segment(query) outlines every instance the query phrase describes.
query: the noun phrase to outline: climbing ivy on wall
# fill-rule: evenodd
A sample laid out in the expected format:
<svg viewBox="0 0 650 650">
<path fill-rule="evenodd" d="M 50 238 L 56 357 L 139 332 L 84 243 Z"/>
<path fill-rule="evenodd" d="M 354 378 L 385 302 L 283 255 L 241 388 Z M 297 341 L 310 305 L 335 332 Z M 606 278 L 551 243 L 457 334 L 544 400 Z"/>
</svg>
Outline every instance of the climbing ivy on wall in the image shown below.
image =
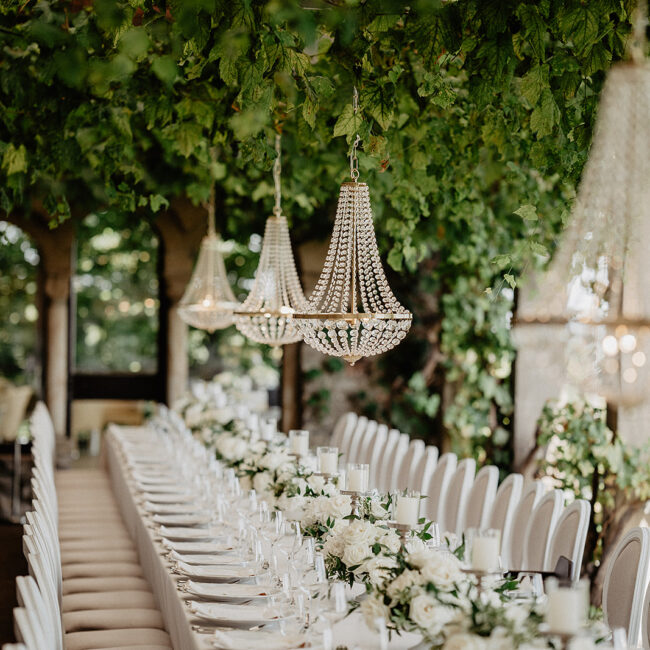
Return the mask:
<svg viewBox="0 0 650 650">
<path fill-rule="evenodd" d="M 145 215 L 164 209 L 175 195 L 205 200 L 211 182 L 218 183 L 221 229 L 240 240 L 259 230 L 273 203 L 269 171 L 274 156 L 270 136 L 274 128 L 284 131 L 284 204 L 297 242 L 327 234 L 339 183 L 347 176 L 347 150 L 357 131 L 362 136 L 361 174 L 371 187 L 380 244 L 401 296 L 416 314 L 412 334 L 398 351 L 364 367 L 388 389 L 374 400 L 377 411 L 411 433 L 440 441 L 448 436 L 456 449 L 481 455 L 490 450 L 500 463 L 507 463 L 511 405 L 510 378 L 513 352 L 507 330 L 513 292 L 522 269 L 551 252 L 586 157 L 604 70 L 624 54 L 632 2 L 609 0 L 460 0 L 456 2 L 332 0 L 177 0 L 28 0 L 0 5 L 0 208 L 27 210 L 39 200 L 55 222 L 102 205 Z M 355 83 L 360 91 L 360 113 L 352 112 L 351 91 Z"/>
</svg>

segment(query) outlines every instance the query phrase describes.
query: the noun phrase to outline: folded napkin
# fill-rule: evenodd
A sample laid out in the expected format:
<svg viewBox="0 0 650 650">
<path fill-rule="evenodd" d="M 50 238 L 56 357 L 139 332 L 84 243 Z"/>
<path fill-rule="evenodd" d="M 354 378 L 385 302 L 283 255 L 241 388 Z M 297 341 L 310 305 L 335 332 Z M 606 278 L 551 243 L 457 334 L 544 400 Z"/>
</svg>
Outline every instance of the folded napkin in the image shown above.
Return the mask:
<svg viewBox="0 0 650 650">
<path fill-rule="evenodd" d="M 169 527 L 162 524 L 159 528 L 159 533 L 163 538 L 181 540 L 206 540 L 217 541 L 220 537 L 222 542 L 228 541 L 224 537 L 222 529 L 209 528 L 175 527 Z"/>
<path fill-rule="evenodd" d="M 193 512 L 195 513 L 173 514 L 157 514 L 153 516 L 153 522 L 170 527 L 179 526 L 191 527 L 198 526 L 204 526 L 210 523 L 213 517 L 208 513 L 204 512 Z"/>
<path fill-rule="evenodd" d="M 148 492 L 146 492 L 141 495 L 145 501 L 153 503 L 174 504 L 187 503 L 194 500 L 195 496 L 189 493 L 181 494 L 159 494 Z"/>
<path fill-rule="evenodd" d="M 230 624 L 234 624 L 261 625 L 276 622 L 285 617 L 277 608 L 273 608 L 265 605 L 252 605 L 246 604 L 240 605 L 236 605 L 221 603 L 210 603 L 193 601 L 189 601 L 189 609 L 193 614 L 206 620 L 217 621 L 224 621 Z"/>
<path fill-rule="evenodd" d="M 226 542 L 176 541 L 167 539 L 163 539 L 163 545 L 168 548 L 183 554 L 197 555 L 226 554 L 234 552 L 234 546 L 230 543 Z"/>
<path fill-rule="evenodd" d="M 212 638 L 212 642 L 214 647 L 220 650 L 240 650 L 244 648 L 248 650 L 286 650 L 304 648 L 310 647 L 305 634 L 292 634 L 284 635 L 280 632 L 276 631 L 259 631 L 239 630 L 225 631 L 217 630 Z"/>
<path fill-rule="evenodd" d="M 212 556 L 203 554 L 185 555 L 181 554 L 174 550 L 172 550 L 171 555 L 173 559 L 191 565 L 200 565 L 223 566 L 227 565 L 234 566 L 245 566 L 248 561 L 241 556 L 231 555 Z"/>
<path fill-rule="evenodd" d="M 254 567 L 229 567 L 210 565 L 191 565 L 180 561 L 176 561 L 176 570 L 183 575 L 190 577 L 217 580 L 228 580 L 254 577 L 256 575 Z"/>
<path fill-rule="evenodd" d="M 188 580 L 184 588 L 187 593 L 205 599 L 229 601 L 236 600 L 243 600 L 262 599 L 267 598 L 278 593 L 278 588 L 273 585 L 264 585 L 237 583 L 210 583 L 196 582 L 192 580 Z"/>
<path fill-rule="evenodd" d="M 188 503 L 176 504 L 168 504 L 154 503 L 147 501 L 143 505 L 144 510 L 151 513 L 163 515 L 184 515 L 193 514 L 199 511 L 200 506 L 198 505 Z"/>
</svg>

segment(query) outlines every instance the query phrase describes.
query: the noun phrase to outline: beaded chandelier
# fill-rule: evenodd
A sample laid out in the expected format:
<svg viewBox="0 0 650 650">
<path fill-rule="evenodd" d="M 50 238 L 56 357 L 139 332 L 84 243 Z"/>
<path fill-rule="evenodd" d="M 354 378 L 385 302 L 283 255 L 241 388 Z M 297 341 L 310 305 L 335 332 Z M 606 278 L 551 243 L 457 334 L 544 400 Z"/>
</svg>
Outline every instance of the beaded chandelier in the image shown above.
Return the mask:
<svg viewBox="0 0 650 650">
<path fill-rule="evenodd" d="M 178 313 L 182 320 L 193 327 L 211 332 L 228 327 L 234 323 L 233 311 L 239 305 L 232 292 L 227 276 L 221 250 L 221 240 L 215 229 L 215 203 L 214 188 L 212 188 L 208 211 L 208 234 L 202 239 L 199 255 L 191 279 L 179 304 Z"/>
<path fill-rule="evenodd" d="M 357 150 L 361 138 L 357 134 L 350 156 L 350 173 L 352 180 L 341 185 L 334 227 L 324 267 L 304 313 L 296 313 L 295 319 L 306 343 L 318 351 L 333 356 L 341 357 L 353 365 L 359 358 L 381 354 L 391 349 L 400 343 L 410 328 L 412 316 L 397 300 L 388 285 L 379 255 L 373 222 L 368 186 L 359 182 Z M 358 93 L 354 88 L 354 112 L 358 112 Z"/>
<path fill-rule="evenodd" d="M 518 312 L 518 326 L 536 325 L 544 338 L 566 339 L 569 353 L 567 368 L 569 380 L 589 392 L 600 394 L 610 402 L 630 406 L 648 399 L 650 370 L 650 218 L 650 67 L 644 56 L 645 17 L 641 14 L 635 22 L 635 33 L 631 41 L 631 60 L 615 64 L 608 73 L 602 93 L 592 146 L 583 174 L 571 220 L 549 269 L 528 301 L 521 303 Z"/>
<path fill-rule="evenodd" d="M 236 310 L 236 325 L 239 331 L 251 340 L 273 346 L 278 346 L 299 341 L 303 338 L 292 317 L 296 311 L 303 311 L 307 309 L 307 305 L 296 269 L 287 222 L 281 211 L 281 157 L 280 135 L 276 135 L 276 156 L 273 172 L 275 191 L 275 205 L 272 216 L 267 219 L 260 258 L 252 290 L 240 308 Z"/>
</svg>

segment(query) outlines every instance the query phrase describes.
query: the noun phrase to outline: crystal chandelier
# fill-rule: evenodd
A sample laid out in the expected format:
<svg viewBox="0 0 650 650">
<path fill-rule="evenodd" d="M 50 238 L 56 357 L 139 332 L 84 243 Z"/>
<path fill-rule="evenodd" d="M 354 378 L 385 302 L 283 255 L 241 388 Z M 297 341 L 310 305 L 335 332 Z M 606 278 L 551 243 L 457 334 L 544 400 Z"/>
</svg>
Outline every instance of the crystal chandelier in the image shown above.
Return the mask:
<svg viewBox="0 0 650 650">
<path fill-rule="evenodd" d="M 357 134 L 350 155 L 350 173 L 352 180 L 341 185 L 333 233 L 323 269 L 304 313 L 296 313 L 295 319 L 306 343 L 318 351 L 333 356 L 341 357 L 353 365 L 360 358 L 383 353 L 399 344 L 410 328 L 412 316 L 397 300 L 390 289 L 382 267 L 376 240 L 368 186 L 359 182 L 357 150 L 361 138 Z M 354 114 L 358 112 L 358 94 L 355 87 L 353 98 Z"/>
<path fill-rule="evenodd" d="M 295 265 L 287 221 L 281 211 L 281 139 L 278 133 L 275 142 L 277 156 L 274 163 L 273 174 L 275 190 L 275 205 L 272 216 L 267 219 L 260 258 L 252 290 L 240 308 L 236 310 L 236 325 L 239 331 L 253 341 L 274 346 L 278 346 L 299 341 L 303 338 L 292 317 L 296 311 L 305 311 L 307 306 Z"/>
<path fill-rule="evenodd" d="M 604 84 L 590 155 L 584 170 L 570 222 L 548 271 L 532 289 L 531 299 L 519 305 L 517 326 L 535 325 L 545 339 L 566 340 L 568 379 L 587 392 L 600 394 L 612 403 L 631 406 L 647 399 L 650 375 L 650 121 L 650 67 L 644 56 L 645 15 L 636 18 L 630 60 L 613 65 Z"/>
<path fill-rule="evenodd" d="M 239 305 L 232 292 L 227 276 L 221 250 L 221 239 L 215 232 L 215 203 L 214 188 L 212 188 L 208 209 L 208 233 L 202 240 L 199 255 L 191 279 L 179 304 L 178 312 L 181 319 L 191 326 L 211 332 L 228 327 L 234 322 L 233 310 Z"/>
</svg>

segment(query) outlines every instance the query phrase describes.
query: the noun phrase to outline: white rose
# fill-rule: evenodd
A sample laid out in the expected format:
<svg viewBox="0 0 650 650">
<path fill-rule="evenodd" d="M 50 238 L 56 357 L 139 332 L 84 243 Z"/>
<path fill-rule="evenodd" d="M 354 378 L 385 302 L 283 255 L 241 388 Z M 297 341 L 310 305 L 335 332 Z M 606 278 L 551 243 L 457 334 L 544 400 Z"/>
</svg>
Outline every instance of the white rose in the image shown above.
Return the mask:
<svg viewBox="0 0 650 650">
<path fill-rule="evenodd" d="M 301 496 L 287 497 L 283 495 L 280 499 L 279 504 L 280 509 L 284 511 L 285 518 L 290 521 L 300 521 L 304 514 L 304 510 L 307 502 L 306 498 Z"/>
<path fill-rule="evenodd" d="M 264 492 L 271 491 L 272 485 L 272 478 L 270 474 L 266 472 L 260 472 L 256 474 L 253 480 L 253 484 L 254 488 L 259 495 L 264 495 Z"/>
<path fill-rule="evenodd" d="M 449 638 L 443 646 L 443 650 L 485 650 L 487 644 L 482 637 L 468 633 L 458 633 Z"/>
<path fill-rule="evenodd" d="M 323 552 L 325 557 L 332 556 L 336 558 L 341 558 L 345 549 L 345 542 L 342 535 L 338 534 L 339 535 L 332 535 L 328 536 L 323 545 Z"/>
<path fill-rule="evenodd" d="M 381 600 L 375 597 L 368 597 L 363 600 L 361 604 L 360 609 L 366 623 L 371 629 L 375 630 L 375 618 L 382 618 L 388 621 L 390 617 L 390 610 Z"/>
<path fill-rule="evenodd" d="M 387 587 L 386 592 L 391 599 L 396 600 L 399 594 L 401 594 L 412 587 L 421 583 L 421 576 L 419 572 L 407 569 L 390 583 Z"/>
<path fill-rule="evenodd" d="M 362 565 L 363 561 L 370 556 L 372 552 L 367 543 L 346 543 L 342 558 L 343 561 L 348 568 L 359 565 Z M 362 572 L 360 566 L 355 572 Z"/>
<path fill-rule="evenodd" d="M 587 637 L 575 637 L 569 644 L 569 650 L 595 650 L 595 645 L 592 639 Z"/>
<path fill-rule="evenodd" d="M 333 497 L 321 497 L 327 505 L 327 510 L 334 519 L 341 519 L 351 514 L 351 501 L 349 496 L 339 494 Z"/>
<path fill-rule="evenodd" d="M 307 478 L 307 482 L 308 486 L 312 489 L 314 493 L 319 494 L 322 492 L 325 485 L 325 479 L 321 476 L 312 475 Z"/>
<path fill-rule="evenodd" d="M 322 490 L 323 494 L 330 497 L 334 496 L 339 493 L 337 488 L 334 484 L 330 483 L 326 483 L 323 488 Z"/>
<path fill-rule="evenodd" d="M 388 548 L 390 552 L 397 553 L 400 549 L 401 545 L 401 541 L 398 534 L 395 530 L 388 530 L 382 534 L 377 541 L 381 544 Z"/>
<path fill-rule="evenodd" d="M 385 582 L 389 575 L 389 570 L 394 568 L 397 566 L 397 562 L 392 558 L 384 556 L 374 556 L 364 562 L 361 568 L 363 572 L 368 574 L 370 583 L 377 586 Z"/>
<path fill-rule="evenodd" d="M 269 469 L 270 471 L 274 471 L 280 467 L 288 461 L 288 456 L 284 453 L 280 451 L 277 451 L 266 454 L 262 459 L 261 464 L 265 467 Z"/>
<path fill-rule="evenodd" d="M 376 519 L 384 520 L 389 519 L 390 515 L 389 511 L 386 510 L 381 503 L 381 502 L 373 498 L 370 503 L 370 514 Z"/>
<path fill-rule="evenodd" d="M 467 579 L 461 570 L 461 565 L 457 558 L 451 554 L 434 550 L 425 550 L 408 555 L 408 560 L 420 569 L 424 580 L 434 583 L 438 588 L 448 590 L 457 584 Z"/>
<path fill-rule="evenodd" d="M 447 625 L 458 622 L 460 616 L 463 616 L 460 610 L 440 604 L 429 594 L 420 589 L 420 594 L 413 597 L 409 605 L 409 615 L 412 621 L 422 629 L 430 639 L 437 639 Z"/>
<path fill-rule="evenodd" d="M 364 544 L 368 546 L 372 545 L 376 540 L 379 535 L 379 529 L 369 522 L 364 520 L 355 520 L 350 523 L 347 532 L 347 542 L 351 544 Z"/>
<path fill-rule="evenodd" d="M 496 627 L 492 632 L 490 636 L 487 640 L 487 647 L 490 650 L 515 650 L 514 640 L 508 636 L 507 630 L 501 627 Z"/>
</svg>

